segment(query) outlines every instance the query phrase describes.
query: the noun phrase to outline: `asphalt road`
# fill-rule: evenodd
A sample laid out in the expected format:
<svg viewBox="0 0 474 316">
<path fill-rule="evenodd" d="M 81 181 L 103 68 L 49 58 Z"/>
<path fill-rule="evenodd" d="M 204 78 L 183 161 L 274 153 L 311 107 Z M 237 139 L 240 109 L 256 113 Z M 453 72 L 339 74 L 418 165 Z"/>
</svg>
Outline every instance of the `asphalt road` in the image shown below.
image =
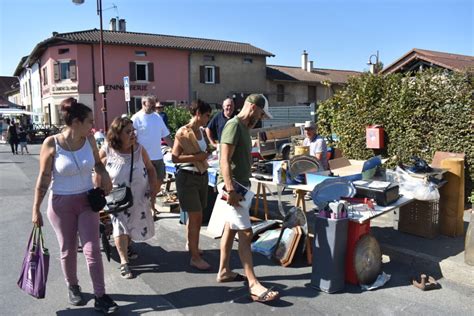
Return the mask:
<svg viewBox="0 0 474 316">
<path fill-rule="evenodd" d="M 254 255 L 257 275 L 266 286 L 272 286 L 281 291 L 282 297 L 280 301 L 268 305 L 250 302 L 244 283 L 217 284 L 214 280 L 219 258 L 218 241 L 201 236 L 201 246 L 205 251 L 205 258 L 214 266 L 210 273 L 199 273 L 188 267 L 189 256 L 184 250 L 184 227 L 178 224 L 177 214 L 160 217 L 156 224 L 157 235 L 148 242 L 135 245 L 140 256 L 132 265 L 138 276 L 132 280 L 121 279 L 118 268 L 119 264 L 113 260 L 109 263 L 104 259 L 107 292 L 121 305 L 119 315 L 158 314 L 215 315 L 223 314 L 234 315 L 289 315 L 345 314 L 396 315 L 474 315 L 474 288 L 441 279 L 442 290 L 423 292 L 410 285 L 409 279 L 412 274 L 423 271 L 423 267 L 411 266 L 384 258 L 383 271 L 391 275 L 391 279 L 385 286 L 374 291 L 363 291 L 357 286 L 347 285 L 343 292 L 332 294 L 322 293 L 309 287 L 311 269 L 301 260 L 291 267 L 283 268 L 259 254 Z M 60 267 L 58 245 L 50 223 L 46 220 L 44 231 L 51 258 L 46 298 L 42 300 L 35 299 L 21 292 L 16 285 L 28 237 L 31 230 L 31 207 L 33 199 L 33 190 L 38 170 L 39 145 L 30 145 L 31 155 L 13 156 L 6 145 L 0 145 L 0 203 L 1 211 L 0 250 L 1 254 L 0 277 L 0 315 L 83 315 L 96 314 L 93 309 L 92 288 L 83 255 L 78 256 L 78 273 L 81 286 L 88 300 L 87 306 L 75 307 L 68 305 L 66 288 Z M 237 272 L 242 272 L 235 249 L 232 261 Z"/>
</svg>

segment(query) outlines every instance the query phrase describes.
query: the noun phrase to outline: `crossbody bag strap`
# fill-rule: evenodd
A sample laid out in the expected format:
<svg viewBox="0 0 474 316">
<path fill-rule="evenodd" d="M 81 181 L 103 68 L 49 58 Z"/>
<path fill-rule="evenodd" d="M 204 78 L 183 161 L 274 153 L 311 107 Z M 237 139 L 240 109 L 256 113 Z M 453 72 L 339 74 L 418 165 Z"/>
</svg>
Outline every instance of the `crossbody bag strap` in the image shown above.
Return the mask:
<svg viewBox="0 0 474 316">
<path fill-rule="evenodd" d="M 131 163 L 129 179 L 129 184 L 131 187 L 133 173 L 134 157 L 134 148 L 135 147 L 131 146 Z"/>
<path fill-rule="evenodd" d="M 77 161 L 76 157 L 75 152 L 72 151 L 71 148 L 68 143 L 66 137 L 63 136 L 65 135 L 62 135 L 64 139 L 65 143 L 68 148 L 69 152 L 71 152 L 72 156 L 77 168 L 78 168 L 79 174 L 84 184 L 84 181 L 79 164 Z M 86 141 L 88 141 L 87 138 Z"/>
</svg>

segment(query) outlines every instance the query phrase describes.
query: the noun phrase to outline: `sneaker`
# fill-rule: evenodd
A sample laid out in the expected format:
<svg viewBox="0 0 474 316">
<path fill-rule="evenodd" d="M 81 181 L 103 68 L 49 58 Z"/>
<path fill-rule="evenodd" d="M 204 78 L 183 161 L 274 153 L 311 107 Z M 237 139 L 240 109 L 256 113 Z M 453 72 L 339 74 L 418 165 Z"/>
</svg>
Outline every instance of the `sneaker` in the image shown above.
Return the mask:
<svg viewBox="0 0 474 316">
<path fill-rule="evenodd" d="M 94 309 L 97 311 L 101 312 L 104 314 L 109 314 L 113 313 L 119 309 L 118 305 L 113 301 L 111 297 L 106 294 L 102 295 L 104 296 L 99 297 L 95 297 Z"/>
<path fill-rule="evenodd" d="M 68 288 L 68 295 L 69 303 L 72 305 L 76 306 L 83 305 L 84 302 L 83 297 L 81 291 L 81 289 L 79 285 L 69 285 Z"/>
<path fill-rule="evenodd" d="M 128 257 L 130 260 L 134 260 L 138 258 L 138 254 L 135 251 L 130 245 L 128 248 L 128 253 L 127 251 Z"/>
</svg>

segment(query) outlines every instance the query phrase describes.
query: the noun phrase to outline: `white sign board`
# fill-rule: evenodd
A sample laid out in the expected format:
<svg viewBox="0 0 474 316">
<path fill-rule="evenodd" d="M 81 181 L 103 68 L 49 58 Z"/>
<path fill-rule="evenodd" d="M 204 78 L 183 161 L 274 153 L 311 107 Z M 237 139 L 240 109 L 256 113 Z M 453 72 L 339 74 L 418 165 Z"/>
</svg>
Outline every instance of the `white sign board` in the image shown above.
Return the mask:
<svg viewBox="0 0 474 316">
<path fill-rule="evenodd" d="M 130 100 L 130 91 L 129 78 L 130 77 L 127 76 L 123 77 L 124 86 L 125 100 L 127 102 L 131 101 Z"/>
</svg>

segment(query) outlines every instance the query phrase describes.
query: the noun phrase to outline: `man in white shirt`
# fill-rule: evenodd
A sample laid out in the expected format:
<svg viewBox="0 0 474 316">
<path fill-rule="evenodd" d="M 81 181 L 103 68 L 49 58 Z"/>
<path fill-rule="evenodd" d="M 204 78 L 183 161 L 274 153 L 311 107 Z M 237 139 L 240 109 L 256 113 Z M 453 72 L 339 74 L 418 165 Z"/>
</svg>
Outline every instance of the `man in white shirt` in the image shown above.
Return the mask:
<svg viewBox="0 0 474 316">
<path fill-rule="evenodd" d="M 304 126 L 306 137 L 303 143 L 304 146 L 309 146 L 310 148 L 309 153 L 310 151 L 310 156 L 314 157 L 320 162 L 322 169 L 321 171 L 329 169 L 327 158 L 327 145 L 325 141 L 321 136 L 317 134 L 315 123 L 311 121 L 306 121 Z"/>
<path fill-rule="evenodd" d="M 147 95 L 142 98 L 142 109 L 132 116 L 133 125 L 136 131 L 138 142 L 143 145 L 148 154 L 157 174 L 157 191 L 159 192 L 165 176 L 165 166 L 163 160 L 163 155 L 161 151 L 161 138 L 172 148 L 173 146 L 173 142 L 170 137 L 170 133 L 163 120 L 155 111 L 156 97 L 152 95 Z M 153 213 L 157 213 L 153 202 L 152 205 L 152 209 Z"/>
</svg>

